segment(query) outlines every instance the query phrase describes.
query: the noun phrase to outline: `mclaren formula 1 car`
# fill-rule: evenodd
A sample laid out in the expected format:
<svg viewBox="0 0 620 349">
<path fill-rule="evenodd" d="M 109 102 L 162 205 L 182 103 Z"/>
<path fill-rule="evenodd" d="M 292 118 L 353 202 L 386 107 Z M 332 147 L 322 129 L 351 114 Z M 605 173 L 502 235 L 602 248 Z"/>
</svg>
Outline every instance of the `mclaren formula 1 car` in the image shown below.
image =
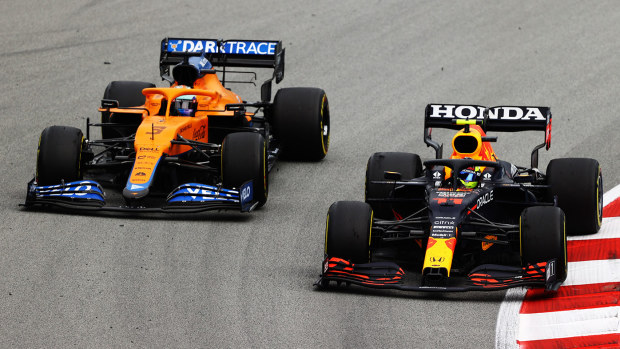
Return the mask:
<svg viewBox="0 0 620 349">
<path fill-rule="evenodd" d="M 538 150 L 544 147 L 549 148 L 551 139 L 551 113 L 548 107 L 523 107 L 503 106 L 490 108 L 474 105 L 429 104 L 425 113 L 424 142 L 435 150 L 435 159 L 422 162 L 417 154 L 393 152 L 375 153 L 369 158 L 366 171 L 365 202 L 342 201 L 332 204 L 328 211 L 322 274 L 316 285 L 322 288 L 335 284 L 354 284 L 371 287 L 415 291 L 438 291 L 496 290 L 526 285 L 556 290 L 567 277 L 566 234 L 595 234 L 601 226 L 603 185 L 600 166 L 596 160 L 584 158 L 565 158 L 550 160 L 545 173 L 538 169 Z M 498 137 L 487 135 L 486 131 L 521 131 L 538 130 L 545 132 L 545 141 L 532 150 L 530 167 L 520 167 L 498 158 L 491 145 Z M 431 138 L 432 127 L 458 130 L 452 140 L 453 152 L 449 158 L 442 158 L 443 146 Z"/>
<path fill-rule="evenodd" d="M 217 209 L 232 209 L 250 211 L 265 204 L 268 194 L 268 175 L 276 160 L 281 155 L 293 160 L 315 161 L 323 159 L 329 148 L 330 120 L 328 101 L 324 90 L 316 88 L 281 88 L 271 102 L 272 81 L 279 83 L 284 77 L 284 51 L 281 41 L 264 41 L 166 38 L 161 42 L 160 69 L 161 77 L 170 83 L 170 87 L 156 87 L 151 83 L 131 81 L 114 81 L 107 86 L 101 104 L 101 123 L 86 122 L 86 137 L 79 128 L 64 126 L 50 126 L 42 132 L 39 143 L 35 178 L 28 185 L 25 207 L 53 206 L 74 209 L 139 212 L 196 212 Z M 261 87 L 261 101 L 249 103 L 226 87 L 226 83 L 253 82 L 258 77 L 253 68 L 266 68 L 273 71 Z M 109 204 L 110 196 L 104 194 L 104 188 L 118 189 L 117 205 Z M 90 139 L 90 130 L 94 127 L 101 128 L 102 139 Z M 231 76 L 249 77 L 244 80 L 225 80 Z"/>
</svg>

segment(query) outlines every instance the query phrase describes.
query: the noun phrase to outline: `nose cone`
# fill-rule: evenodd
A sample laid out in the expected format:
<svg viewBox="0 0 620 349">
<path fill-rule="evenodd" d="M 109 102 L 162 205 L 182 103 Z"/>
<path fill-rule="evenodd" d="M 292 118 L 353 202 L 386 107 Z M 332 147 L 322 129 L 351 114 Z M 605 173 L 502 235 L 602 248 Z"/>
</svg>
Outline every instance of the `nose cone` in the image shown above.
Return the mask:
<svg viewBox="0 0 620 349">
<path fill-rule="evenodd" d="M 147 196 L 149 192 L 149 188 L 148 185 L 140 185 L 128 183 L 128 184 L 123 190 L 122 194 L 126 201 L 128 202 L 141 199 Z"/>
</svg>

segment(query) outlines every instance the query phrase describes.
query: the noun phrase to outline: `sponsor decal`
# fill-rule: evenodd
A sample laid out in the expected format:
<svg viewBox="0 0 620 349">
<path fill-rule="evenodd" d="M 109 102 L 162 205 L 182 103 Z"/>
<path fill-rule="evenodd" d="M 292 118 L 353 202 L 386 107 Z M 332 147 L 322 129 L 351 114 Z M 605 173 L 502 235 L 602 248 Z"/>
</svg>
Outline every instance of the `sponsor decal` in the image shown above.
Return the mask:
<svg viewBox="0 0 620 349">
<path fill-rule="evenodd" d="M 434 226 L 431 235 L 433 238 L 442 239 L 447 239 L 455 236 L 455 234 L 453 230 L 441 229 L 436 230 Z"/>
<path fill-rule="evenodd" d="M 242 54 L 261 55 L 274 55 L 277 46 L 277 42 L 245 41 L 232 41 L 222 42 L 220 47 L 217 46 L 217 41 L 213 40 L 182 40 L 169 40 L 167 48 L 167 52 L 183 52 L 202 53 L 200 52 L 213 53 Z"/>
<path fill-rule="evenodd" d="M 253 183 L 254 182 L 250 181 L 240 187 L 239 193 L 241 201 L 242 204 L 246 204 L 252 201 L 253 199 Z"/>
<path fill-rule="evenodd" d="M 72 184 L 64 186 L 65 187 L 59 186 L 52 186 L 53 189 L 42 189 L 38 192 L 41 194 L 45 194 L 47 196 L 64 196 L 71 197 L 84 196 L 90 194 L 86 191 L 89 191 L 93 189 L 91 185 L 89 184 L 80 183 L 76 185 L 72 183 Z M 41 188 L 46 188 L 45 186 Z"/>
<path fill-rule="evenodd" d="M 159 148 L 157 147 L 141 147 L 140 146 L 139 151 L 146 152 L 158 152 L 159 150 Z"/>
<path fill-rule="evenodd" d="M 436 263 L 440 263 L 444 261 L 445 259 L 445 257 L 436 257 L 432 256 L 429 258 L 430 262 Z"/>
<path fill-rule="evenodd" d="M 496 120 L 517 120 L 530 121 L 535 120 L 542 121 L 546 121 L 546 117 L 538 107 L 516 107 L 505 106 L 501 107 L 488 108 L 488 113 L 489 119 Z M 456 118 L 463 119 L 470 119 L 475 118 L 480 119 L 484 118 L 485 107 L 481 106 L 459 105 L 451 105 L 433 104 L 431 107 L 432 111 L 429 118 L 441 118 L 452 119 Z"/>
<path fill-rule="evenodd" d="M 432 224 L 431 229 L 431 236 L 434 238 L 450 238 L 456 236 L 456 222 L 454 217 L 435 217 Z"/>
<path fill-rule="evenodd" d="M 193 131 L 193 133 L 192 137 L 194 140 L 198 139 L 202 139 L 205 137 L 206 133 L 206 127 L 203 125 L 201 125 L 200 128 L 197 129 Z"/>
<path fill-rule="evenodd" d="M 441 172 L 437 171 L 436 170 L 433 174 L 433 177 L 434 179 L 441 178 Z"/>
<path fill-rule="evenodd" d="M 224 196 L 231 197 L 231 195 L 229 194 L 225 194 L 221 193 L 216 190 L 210 190 L 198 188 L 186 188 L 186 191 L 190 194 L 197 196 L 198 195 L 209 195 Z M 178 192 L 183 192 L 183 190 L 182 190 Z"/>
<path fill-rule="evenodd" d="M 146 132 L 146 134 L 151 135 L 157 135 L 161 133 L 165 128 L 166 130 L 166 126 L 153 126 L 150 132 Z"/>
<path fill-rule="evenodd" d="M 158 157 L 153 155 L 140 155 L 136 158 L 139 160 L 150 159 L 155 160 L 153 159 L 158 159 Z M 143 163 L 150 163 L 148 162 L 140 162 Z"/>
<path fill-rule="evenodd" d="M 438 197 L 447 198 L 463 198 L 471 193 L 467 192 L 459 192 L 445 191 L 441 191 L 437 193 Z"/>
<path fill-rule="evenodd" d="M 490 174 L 492 173 L 488 173 L 488 172 L 483 175 L 483 180 L 491 180 L 492 175 Z"/>
<path fill-rule="evenodd" d="M 143 185 L 135 184 L 131 184 L 130 189 L 131 190 L 140 190 L 145 188 L 145 186 Z"/>
<path fill-rule="evenodd" d="M 484 205 L 492 201 L 493 201 L 493 190 L 489 191 L 491 192 L 486 193 L 479 198 L 478 197 L 477 203 L 477 207 L 480 208 Z"/>
<path fill-rule="evenodd" d="M 250 198 L 251 194 L 251 188 L 249 187 L 244 187 L 241 192 L 241 198 L 244 202 Z"/>
<path fill-rule="evenodd" d="M 191 126 L 193 125 L 189 124 L 185 126 L 180 129 L 179 132 L 182 133 L 187 130 L 191 128 Z"/>
<path fill-rule="evenodd" d="M 146 173 L 143 172 L 139 172 L 134 175 L 136 176 L 146 176 Z"/>
<path fill-rule="evenodd" d="M 548 280 L 553 276 L 555 276 L 555 260 L 552 260 L 547 263 L 545 274 L 546 272 L 546 280 Z"/>
</svg>

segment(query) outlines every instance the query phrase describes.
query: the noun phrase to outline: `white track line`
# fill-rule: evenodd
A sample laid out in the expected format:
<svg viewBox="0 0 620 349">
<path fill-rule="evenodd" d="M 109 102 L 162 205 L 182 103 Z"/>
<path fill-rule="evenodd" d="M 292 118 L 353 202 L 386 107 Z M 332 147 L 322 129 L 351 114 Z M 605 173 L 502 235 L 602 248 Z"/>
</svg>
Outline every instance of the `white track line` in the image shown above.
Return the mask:
<svg viewBox="0 0 620 349">
<path fill-rule="evenodd" d="M 617 333 L 620 323 L 618 315 L 620 312 L 620 306 L 550 312 L 530 314 L 520 314 L 519 319 L 519 332 L 517 337 L 519 341 L 527 341 L 586 336 Z"/>
<path fill-rule="evenodd" d="M 602 283 L 616 282 L 620 282 L 620 259 L 614 259 L 612 260 L 595 260 L 591 261 L 569 262 L 568 267 L 569 272 L 566 280 L 561 286 L 567 286 Z"/>
</svg>

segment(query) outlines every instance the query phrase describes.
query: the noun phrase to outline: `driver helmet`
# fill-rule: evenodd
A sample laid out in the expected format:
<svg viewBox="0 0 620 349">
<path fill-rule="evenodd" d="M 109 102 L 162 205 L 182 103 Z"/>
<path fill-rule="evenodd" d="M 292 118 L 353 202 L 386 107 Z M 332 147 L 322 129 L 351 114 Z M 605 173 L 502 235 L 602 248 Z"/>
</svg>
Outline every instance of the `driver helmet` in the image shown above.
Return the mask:
<svg viewBox="0 0 620 349">
<path fill-rule="evenodd" d="M 480 167 L 476 166 L 477 167 L 469 167 L 464 169 L 459 173 L 458 178 L 461 186 L 468 189 L 472 189 L 477 186 L 481 175 Z"/>
<path fill-rule="evenodd" d="M 177 115 L 182 116 L 193 116 L 195 112 L 197 104 L 197 100 L 195 95 L 183 95 L 178 97 L 174 101 L 174 106 L 177 112 Z"/>
</svg>

